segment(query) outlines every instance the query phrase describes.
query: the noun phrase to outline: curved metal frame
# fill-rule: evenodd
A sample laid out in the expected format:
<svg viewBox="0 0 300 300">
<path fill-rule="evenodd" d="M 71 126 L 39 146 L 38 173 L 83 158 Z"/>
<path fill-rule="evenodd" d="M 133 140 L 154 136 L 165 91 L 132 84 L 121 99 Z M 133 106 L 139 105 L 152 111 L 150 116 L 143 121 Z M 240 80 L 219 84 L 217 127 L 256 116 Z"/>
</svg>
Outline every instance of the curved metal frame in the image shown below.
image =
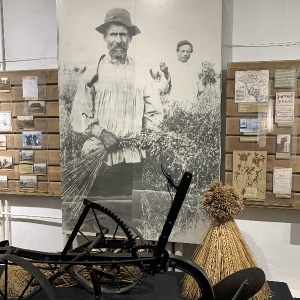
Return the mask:
<svg viewBox="0 0 300 300">
<path fill-rule="evenodd" d="M 28 295 L 24 297 L 21 294 L 19 299 L 30 299 L 31 296 L 35 295 L 38 291 L 43 290 L 44 290 L 48 298 L 48 300 L 55 300 L 54 289 L 52 285 L 51 284 L 40 270 L 35 266 L 31 263 L 22 258 L 15 255 L 9 254 L 1 254 L 0 257 L 0 262 L 5 264 L 5 276 L 4 281 L 6 282 L 5 286 L 5 290 L 3 294 L 4 299 L 8 299 L 7 284 L 7 273 L 8 265 L 14 264 L 15 265 L 19 266 L 28 272 L 32 277 L 33 278 L 37 280 L 40 286 L 41 287 L 36 287 L 36 289 Z M 25 287 L 28 288 L 29 286 Z"/>
<path fill-rule="evenodd" d="M 170 267 L 175 267 L 181 270 L 190 275 L 194 278 L 197 283 L 202 294 L 201 299 L 210 300 L 211 300 L 215 299 L 213 287 L 212 286 L 209 279 L 203 269 L 191 261 L 179 256 L 170 254 L 169 260 L 168 263 Z"/>
<path fill-rule="evenodd" d="M 102 293 L 114 294 L 123 293 L 131 289 L 138 283 L 142 280 L 143 274 L 140 276 L 134 276 L 133 271 L 128 268 L 130 266 L 124 266 L 120 263 L 118 266 L 114 266 L 114 271 L 121 269 L 127 271 L 129 275 L 132 274 L 131 280 L 134 279 L 130 284 L 129 282 L 126 286 L 122 286 L 116 279 L 116 275 L 111 278 L 111 284 L 107 283 L 104 287 L 103 284 L 100 288 Z M 86 290 L 91 294 L 93 294 L 95 290 L 95 286 L 96 282 L 93 282 L 92 278 L 94 278 L 94 281 L 97 281 L 97 277 L 96 274 L 93 275 L 93 270 L 90 270 L 90 280 L 82 275 L 80 269 L 76 265 L 70 268 L 68 272 L 71 276 L 73 278 Z M 144 244 L 145 242 L 142 235 L 136 227 L 132 224 L 123 218 L 119 218 L 120 221 L 129 227 L 131 233 L 134 234 L 134 239 L 138 238 L 140 243 Z M 132 266 L 138 267 L 136 263 Z M 110 275 L 106 273 L 107 277 Z M 90 266 L 86 266 L 87 269 Z M 96 269 L 95 273 L 97 273 Z M 104 272 L 103 273 L 105 276 Z"/>
</svg>

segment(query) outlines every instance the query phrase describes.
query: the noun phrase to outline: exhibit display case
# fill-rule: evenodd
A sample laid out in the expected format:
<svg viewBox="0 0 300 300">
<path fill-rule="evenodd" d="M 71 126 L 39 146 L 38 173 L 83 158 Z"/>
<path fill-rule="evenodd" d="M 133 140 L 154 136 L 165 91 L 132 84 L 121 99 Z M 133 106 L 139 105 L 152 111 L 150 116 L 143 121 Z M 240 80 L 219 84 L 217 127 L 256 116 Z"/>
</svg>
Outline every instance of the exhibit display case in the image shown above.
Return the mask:
<svg viewBox="0 0 300 300">
<path fill-rule="evenodd" d="M 300 61 L 296 60 L 288 61 L 235 62 L 228 63 L 227 76 L 226 107 L 226 182 L 236 188 L 242 193 L 245 204 L 250 206 L 287 208 L 292 209 L 300 209 L 300 169 L 299 156 L 300 152 L 299 127 L 299 94 L 300 86 L 299 71 Z"/>
</svg>

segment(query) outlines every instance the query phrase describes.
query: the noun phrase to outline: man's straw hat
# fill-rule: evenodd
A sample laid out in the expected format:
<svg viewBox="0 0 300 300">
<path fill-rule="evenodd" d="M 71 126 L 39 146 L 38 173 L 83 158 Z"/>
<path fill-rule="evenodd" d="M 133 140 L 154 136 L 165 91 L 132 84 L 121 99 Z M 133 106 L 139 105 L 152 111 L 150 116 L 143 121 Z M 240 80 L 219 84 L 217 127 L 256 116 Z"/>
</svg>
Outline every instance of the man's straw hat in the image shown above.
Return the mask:
<svg viewBox="0 0 300 300">
<path fill-rule="evenodd" d="M 108 26 L 112 23 L 120 23 L 126 26 L 130 31 L 132 36 L 139 34 L 141 32 L 138 27 L 132 24 L 131 19 L 130 13 L 125 9 L 121 8 L 114 8 L 110 10 L 106 14 L 105 18 L 104 23 L 97 27 L 96 30 L 102 34 L 105 34 L 105 31 Z"/>
</svg>

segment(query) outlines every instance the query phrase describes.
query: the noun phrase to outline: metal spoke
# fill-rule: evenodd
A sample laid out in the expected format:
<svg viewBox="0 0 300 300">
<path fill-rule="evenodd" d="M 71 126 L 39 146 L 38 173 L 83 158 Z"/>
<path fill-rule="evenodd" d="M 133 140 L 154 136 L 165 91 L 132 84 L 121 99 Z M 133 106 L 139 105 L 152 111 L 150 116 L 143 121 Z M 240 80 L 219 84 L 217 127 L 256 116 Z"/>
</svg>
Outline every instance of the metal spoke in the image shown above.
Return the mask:
<svg viewBox="0 0 300 300">
<path fill-rule="evenodd" d="M 122 267 L 134 277 L 137 278 L 139 278 L 139 276 L 135 274 L 129 269 L 128 270 L 127 266 L 124 266 Z"/>
<path fill-rule="evenodd" d="M 113 239 L 115 239 L 116 234 L 118 229 L 119 229 L 119 224 L 117 224 L 115 231 L 113 235 Z"/>
<path fill-rule="evenodd" d="M 21 300 L 23 297 L 25 293 L 28 289 L 34 279 L 33 275 L 31 278 L 32 279 L 30 279 L 25 287 L 22 292 L 18 299 Z"/>
</svg>

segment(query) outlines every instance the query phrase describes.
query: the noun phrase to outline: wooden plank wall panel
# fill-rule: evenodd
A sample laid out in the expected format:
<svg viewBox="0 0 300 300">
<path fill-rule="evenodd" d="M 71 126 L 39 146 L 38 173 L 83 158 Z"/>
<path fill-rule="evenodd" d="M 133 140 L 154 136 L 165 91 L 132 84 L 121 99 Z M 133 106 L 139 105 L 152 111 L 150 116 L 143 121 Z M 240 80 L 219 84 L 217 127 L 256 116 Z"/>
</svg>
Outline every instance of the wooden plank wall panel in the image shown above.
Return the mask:
<svg viewBox="0 0 300 300">
<path fill-rule="evenodd" d="M 14 102 L 16 103 L 8 102 L 1 102 L 0 105 L 0 111 L 11 111 L 13 117 L 30 115 L 39 116 L 34 114 L 30 114 L 28 110 L 28 106 L 27 101 L 23 101 L 25 102 Z M 59 117 L 59 105 L 58 101 L 46 101 L 45 105 L 46 111 L 46 113 L 42 115 L 48 117 Z"/>
<path fill-rule="evenodd" d="M 227 98 L 227 116 L 238 116 L 236 115 L 245 116 L 254 116 L 254 113 L 239 113 L 238 111 L 238 107 L 234 101 L 234 99 L 231 99 Z M 297 117 L 299 117 L 300 109 L 300 102 L 299 98 L 296 98 L 295 101 L 295 113 Z"/>
<path fill-rule="evenodd" d="M 272 132 L 269 132 L 268 135 L 269 136 L 280 134 L 289 134 L 293 135 L 295 133 L 300 133 L 300 122 L 299 124 L 298 122 L 294 124 L 294 127 L 278 127 L 277 124 L 273 124 L 273 128 Z M 240 118 L 232 117 L 227 117 L 226 122 L 226 133 L 233 135 L 239 135 L 240 137 L 240 131 L 239 124 Z M 247 118 L 251 118 L 251 117 L 248 113 Z M 254 114 L 252 117 L 255 118 Z"/>
<path fill-rule="evenodd" d="M 226 183 L 232 185 L 233 173 L 232 174 L 233 164 L 233 151 L 237 150 L 262 151 L 267 151 L 266 199 L 262 201 L 244 199 L 247 206 L 272 208 L 293 209 L 300 209 L 300 60 L 292 60 L 290 61 L 249 62 L 229 63 L 227 71 L 226 110 L 226 145 L 225 149 L 226 153 L 225 164 L 225 168 L 226 172 L 225 177 Z M 247 136 L 240 132 L 240 127 L 239 123 L 241 118 L 257 118 L 257 113 L 253 112 L 245 112 L 243 113 L 238 111 L 238 104 L 234 102 L 235 92 L 235 71 L 247 71 L 250 70 L 269 70 L 269 101 L 271 101 L 271 108 L 273 105 L 273 127 L 271 132 L 259 133 L 257 142 L 244 142 L 240 140 L 241 137 L 245 138 Z M 275 98 L 277 92 L 287 92 L 290 91 L 295 92 L 295 121 L 293 127 L 281 127 L 274 122 Z M 272 193 L 273 187 L 273 167 L 292 168 L 293 172 L 292 189 L 292 195 L 290 199 L 279 198 Z M 275 70 L 282 69 L 289 69 L 291 68 L 296 69 L 295 89 L 290 89 L 274 88 L 274 82 Z M 278 134 L 287 134 L 291 135 L 291 152 L 290 159 L 276 159 L 276 139 Z"/>
<path fill-rule="evenodd" d="M 5 175 L 8 179 L 8 183 L 7 188 L 0 187 L 0 194 L 36 195 L 47 196 L 61 196 L 61 190 L 60 146 L 59 125 L 58 70 L 30 70 L 28 71 L 12 71 L 0 72 L 0 77 L 9 77 L 11 80 L 11 91 L 8 93 L 0 93 L 0 111 L 11 111 L 12 115 L 12 131 L 8 132 L 0 132 L 0 134 L 6 135 L 6 150 L 0 150 L 0 156 L 8 156 L 13 158 L 13 169 L 10 170 L 0 169 L 0 175 Z M 33 174 L 20 174 L 19 161 L 19 150 L 34 150 L 34 163 L 46 163 L 47 171 L 46 175 L 37 175 L 37 188 L 33 188 L 27 189 L 20 187 L 20 175 L 35 175 Z M 39 100 L 45 100 L 45 114 L 30 113 L 28 107 L 28 100 L 23 98 L 22 78 L 27 76 L 37 76 L 38 80 Z M 22 131 L 42 131 L 42 143 L 41 147 L 23 147 Z M 33 116 L 34 122 L 34 129 L 26 129 L 18 128 L 17 116 Z"/>
<path fill-rule="evenodd" d="M 59 122 L 58 118 L 53 118 L 37 116 L 38 117 L 34 117 L 34 130 L 37 131 L 41 131 L 46 133 L 48 132 L 52 133 L 56 133 L 59 132 Z M 17 119 L 13 119 L 13 131 L 15 132 L 22 133 L 23 131 L 27 131 L 26 129 L 22 129 L 18 128 L 17 121 Z"/>
<path fill-rule="evenodd" d="M 295 91 L 297 95 L 300 95 L 300 79 L 297 79 L 297 87 L 296 91 L 293 89 L 286 89 L 272 88 L 274 85 L 274 80 L 270 78 L 269 85 L 271 87 L 269 90 L 269 99 L 275 99 L 276 92 Z M 234 99 L 235 93 L 235 84 L 233 79 L 227 81 L 227 88 L 226 92 L 227 98 Z"/>
<path fill-rule="evenodd" d="M 38 76 L 41 80 L 38 81 L 41 82 L 45 82 L 47 86 L 48 85 L 53 85 L 51 84 L 57 85 L 58 81 L 58 71 L 55 69 L 47 69 L 43 70 L 30 70 L 22 71 L 24 70 L 18 71 L 9 71 L 1 72 L 5 77 L 9 77 L 11 78 L 12 86 L 21 85 L 22 85 L 22 77 L 27 76 Z"/>
<path fill-rule="evenodd" d="M 55 133 L 57 134 L 43 134 L 42 137 L 42 145 L 41 149 L 59 149 L 60 145 L 60 138 L 59 133 Z M 21 149 L 26 150 L 26 149 L 30 149 L 32 148 L 24 147 L 23 146 L 23 141 L 22 134 L 15 134 L 13 137 L 13 148 Z M 11 136 L 9 136 L 10 141 L 11 140 Z M 40 148 L 35 148 L 38 149 Z"/>
<path fill-rule="evenodd" d="M 273 186 L 273 174 L 271 173 L 267 173 L 266 180 L 266 184 L 267 182 L 266 188 L 267 192 L 272 192 Z M 295 174 L 292 186 L 293 191 L 296 192 L 300 192 L 300 174 Z M 226 177 L 226 183 L 232 185 L 233 174 L 232 173 L 226 173 L 225 179 Z"/>
<path fill-rule="evenodd" d="M 241 62 L 229 63 L 227 73 L 227 78 L 232 79 L 236 78 L 235 77 L 235 71 L 254 70 L 269 70 L 271 79 L 272 78 L 274 78 L 275 70 L 280 69 L 297 68 L 299 67 L 299 60 L 289 60 L 287 61 L 269 61 L 247 62 Z M 298 68 L 297 76 L 298 78 L 299 74 L 299 70 Z"/>
<path fill-rule="evenodd" d="M 9 101 L 14 102 L 20 102 L 24 101 L 23 95 L 23 91 L 21 86 L 15 86 L 17 87 L 12 87 L 11 92 L 12 93 L 3 93 L 3 95 L 1 95 L 0 102 L 5 102 Z M 51 86 L 45 86 L 47 87 L 41 86 L 39 88 L 39 94 L 42 95 L 47 95 L 47 101 L 56 100 L 58 100 L 58 87 L 57 85 L 53 85 Z M 40 97 L 43 98 L 45 97 Z"/>
<path fill-rule="evenodd" d="M 290 159 L 291 160 L 281 160 L 275 159 L 275 156 L 273 155 L 268 155 L 267 158 L 267 170 L 268 172 L 272 172 L 274 167 L 278 167 L 285 168 L 292 167 L 295 173 L 300 173 L 300 157 L 298 156 L 292 155 Z M 232 154 L 226 154 L 226 166 L 225 164 L 226 171 L 231 171 L 233 167 L 232 164 Z"/>
</svg>

